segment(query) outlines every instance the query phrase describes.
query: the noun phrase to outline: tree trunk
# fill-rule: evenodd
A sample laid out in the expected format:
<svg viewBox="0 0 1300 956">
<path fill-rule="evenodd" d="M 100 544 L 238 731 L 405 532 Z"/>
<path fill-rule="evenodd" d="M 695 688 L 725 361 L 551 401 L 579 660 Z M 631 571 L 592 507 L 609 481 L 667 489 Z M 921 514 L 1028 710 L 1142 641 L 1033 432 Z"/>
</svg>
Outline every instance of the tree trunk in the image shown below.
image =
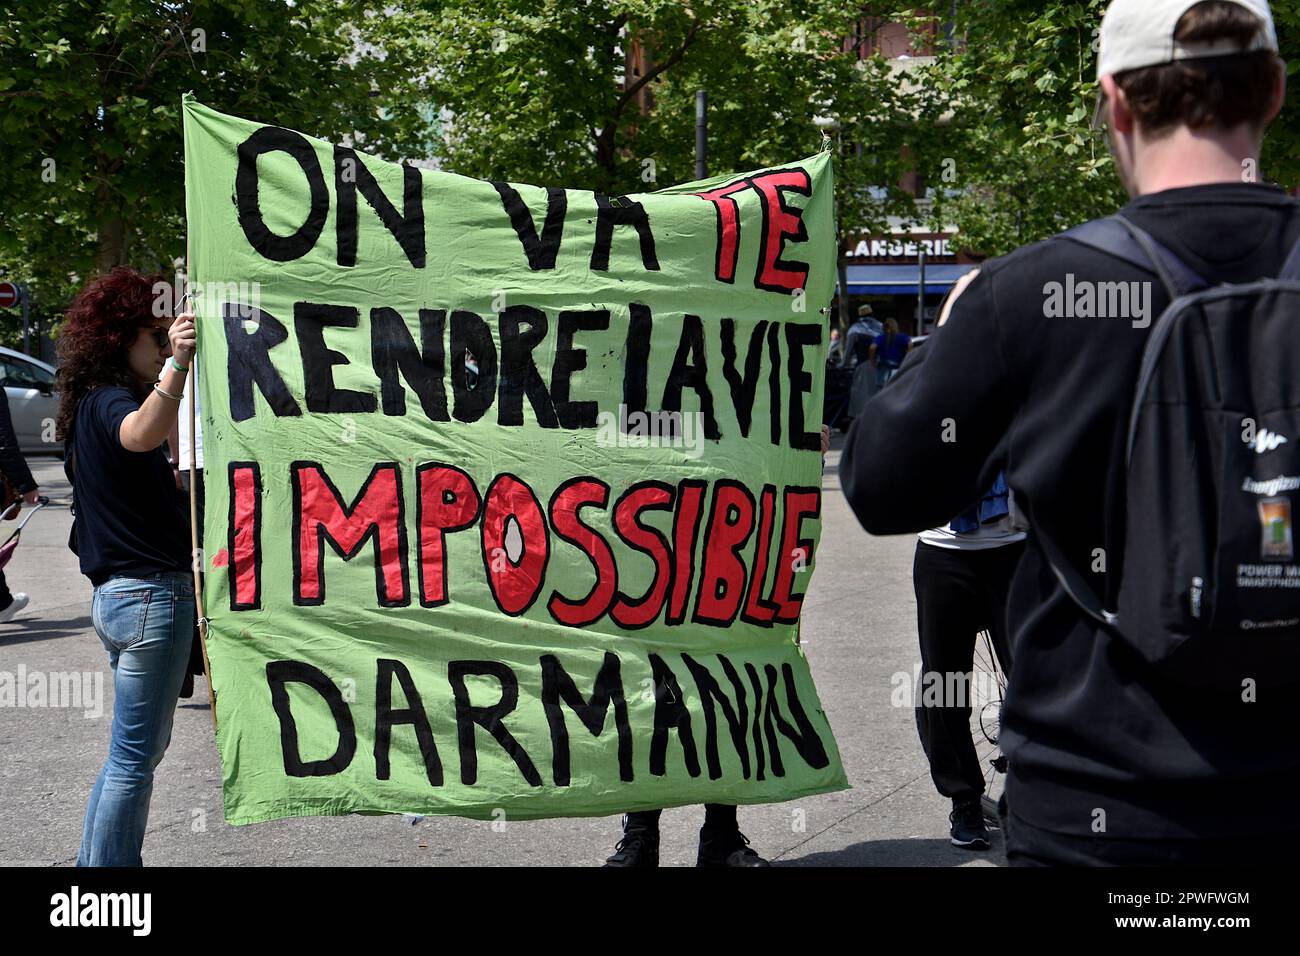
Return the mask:
<svg viewBox="0 0 1300 956">
<path fill-rule="evenodd" d="M 114 267 L 125 263 L 126 254 L 126 222 L 120 215 L 113 215 L 100 221 L 98 228 L 98 244 L 95 262 L 95 269 L 97 276 L 106 273 Z"/>
</svg>

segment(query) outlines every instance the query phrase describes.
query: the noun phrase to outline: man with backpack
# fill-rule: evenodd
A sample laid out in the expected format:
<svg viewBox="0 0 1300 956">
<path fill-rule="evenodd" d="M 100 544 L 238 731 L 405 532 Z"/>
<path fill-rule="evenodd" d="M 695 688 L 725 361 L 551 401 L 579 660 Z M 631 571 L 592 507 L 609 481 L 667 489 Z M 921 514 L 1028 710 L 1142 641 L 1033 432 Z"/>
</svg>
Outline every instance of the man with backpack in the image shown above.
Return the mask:
<svg viewBox="0 0 1300 956">
<path fill-rule="evenodd" d="M 955 293 L 933 338 L 913 354 L 848 436 L 840 473 L 847 498 L 868 532 L 890 535 L 934 526 L 971 504 L 1002 469 L 1031 528 L 1007 607 L 1014 662 L 1003 714 L 1001 743 L 1007 755 L 1007 859 L 1014 864 L 1256 863 L 1271 860 L 1299 829 L 1300 753 L 1293 736 L 1293 702 L 1300 683 L 1300 578 L 1291 533 L 1300 474 L 1300 204 L 1257 180 L 1263 132 L 1280 110 L 1286 82 L 1270 11 L 1265 1 L 1114 0 L 1100 30 L 1098 114 L 1132 201 L 1119 214 L 987 262 Z M 871 453 L 888 440 L 888 459 Z"/>
</svg>

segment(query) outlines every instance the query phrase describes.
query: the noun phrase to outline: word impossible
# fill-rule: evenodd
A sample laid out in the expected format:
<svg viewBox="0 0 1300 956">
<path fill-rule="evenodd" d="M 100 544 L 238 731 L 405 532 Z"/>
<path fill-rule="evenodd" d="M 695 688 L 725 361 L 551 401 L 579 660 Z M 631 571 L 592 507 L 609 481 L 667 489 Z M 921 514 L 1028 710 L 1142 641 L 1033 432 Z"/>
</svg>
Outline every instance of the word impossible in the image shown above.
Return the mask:
<svg viewBox="0 0 1300 956">
<path fill-rule="evenodd" d="M 621 629 L 640 629 L 662 618 L 666 625 L 697 624 L 727 628 L 736 618 L 763 626 L 798 622 L 803 595 L 792 592 L 795 573 L 807 567 L 814 544 L 801 538 L 801 525 L 820 516 L 820 488 L 764 486 L 757 499 L 740 481 L 684 479 L 675 486 L 658 480 L 638 481 L 611 503 L 610 485 L 594 476 L 574 477 L 559 484 L 545 507 L 529 483 L 507 472 L 495 476 L 482 493 L 468 473 L 447 463 L 427 462 L 414 467 L 416 587 L 412 589 L 403 469 L 398 462 L 377 463 L 353 501 L 347 502 L 320 463 L 300 460 L 291 464 L 293 604 L 308 607 L 325 603 L 325 544 L 346 560 L 354 559 L 370 541 L 378 606 L 408 607 L 414 590 L 421 607 L 438 607 L 451 601 L 451 572 L 447 559 L 447 536 L 477 528 L 486 580 L 498 610 L 513 617 L 525 613 L 543 593 L 546 569 L 558 538 L 580 551 L 595 569 L 595 584 L 585 597 L 550 592 L 544 606 L 558 624 L 582 628 L 608 615 Z M 259 610 L 262 602 L 262 471 L 257 461 L 229 463 L 230 501 L 228 560 L 231 610 Z M 619 565 L 610 542 L 581 516 L 584 508 L 610 512 L 612 527 L 621 544 L 653 561 L 653 579 L 644 594 L 628 595 L 620 587 Z M 645 522 L 653 511 L 671 515 L 669 536 Z M 774 534 L 781 536 L 771 587 L 764 591 Z M 748 567 L 740 553 L 757 534 L 754 556 Z M 511 549 L 507 537 L 514 528 L 521 544 Z M 702 559 L 694 554 L 702 533 Z"/>
</svg>

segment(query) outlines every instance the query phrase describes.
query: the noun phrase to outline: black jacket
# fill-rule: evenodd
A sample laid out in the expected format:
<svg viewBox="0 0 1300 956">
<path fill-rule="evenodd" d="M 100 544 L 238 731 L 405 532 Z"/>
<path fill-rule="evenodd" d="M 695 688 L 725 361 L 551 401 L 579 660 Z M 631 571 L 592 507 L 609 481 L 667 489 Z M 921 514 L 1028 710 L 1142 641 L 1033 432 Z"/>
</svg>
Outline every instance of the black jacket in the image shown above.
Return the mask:
<svg viewBox="0 0 1300 956">
<path fill-rule="evenodd" d="M 34 489 L 37 485 L 20 451 L 19 443 L 14 430 L 7 394 L 0 385 L 0 469 L 19 494 L 23 494 Z"/>
<path fill-rule="evenodd" d="M 1008 612 L 1015 661 L 1004 711 L 1002 745 L 1011 758 L 1007 792 L 1012 811 L 1032 824 L 1057 832 L 1130 839 L 1265 834 L 1300 829 L 1294 801 L 1300 785 L 1300 748 L 1294 738 L 1294 701 L 1199 698 L 1156 677 L 1119 639 L 1092 622 L 1066 597 L 1044 560 L 1040 540 L 1050 538 L 1101 594 L 1102 575 L 1092 573 L 1099 549 L 1105 549 L 1104 514 L 1122 488 L 1122 445 L 1140 358 L 1151 328 L 1135 328 L 1131 317 L 1049 317 L 1045 304 L 1050 283 L 1148 282 L 1152 323 L 1169 301 L 1155 276 L 1069 239 L 1057 237 L 988 262 L 955 305 L 951 316 L 854 423 L 841 463 L 842 486 L 863 527 L 875 534 L 913 532 L 943 523 L 975 501 L 1002 469 L 1032 527 L 1023 561 L 1014 578 Z M 1171 190 L 1138 198 L 1123 212 L 1211 282 L 1244 282 L 1277 273 L 1290 246 L 1300 237 L 1300 204 L 1262 185 L 1226 184 Z"/>
</svg>

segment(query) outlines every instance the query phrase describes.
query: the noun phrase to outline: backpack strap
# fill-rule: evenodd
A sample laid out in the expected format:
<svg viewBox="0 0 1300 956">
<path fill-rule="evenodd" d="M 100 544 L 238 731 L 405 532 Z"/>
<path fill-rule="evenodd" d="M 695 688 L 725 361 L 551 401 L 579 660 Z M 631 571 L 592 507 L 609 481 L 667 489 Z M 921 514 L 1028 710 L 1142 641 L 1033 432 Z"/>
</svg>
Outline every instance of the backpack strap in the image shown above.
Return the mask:
<svg viewBox="0 0 1300 956">
<path fill-rule="evenodd" d="M 1287 258 L 1279 274 L 1278 278 L 1282 280 L 1296 281 L 1300 281 L 1300 241 L 1297 241 Z"/>
<path fill-rule="evenodd" d="M 1210 283 L 1189 267 L 1170 250 L 1128 219 L 1119 214 L 1085 223 L 1064 233 L 1064 237 L 1129 263 L 1137 268 L 1156 273 L 1172 300 L 1210 287 Z M 1036 536 L 1050 568 L 1070 600 L 1096 622 L 1104 626 L 1114 628 L 1118 622 L 1116 614 L 1105 607 L 1106 603 L 1114 604 L 1117 598 L 1122 555 L 1115 553 L 1112 546 L 1119 538 L 1118 514 L 1106 516 L 1106 570 L 1103 588 L 1104 600 L 1099 600 L 1092 586 L 1049 536 L 1042 534 Z"/>
<path fill-rule="evenodd" d="M 1045 534 L 1036 534 L 1036 538 L 1051 570 L 1072 602 L 1096 622 L 1108 627 L 1115 627 L 1118 620 L 1116 614 L 1105 609 L 1103 602 L 1099 600 L 1082 574 L 1068 561 L 1058 545 Z M 1104 590 L 1110 598 L 1111 590 L 1108 585 Z M 1110 573 L 1106 575 L 1109 586 Z M 1112 556 L 1107 552 L 1108 561 Z"/>
<path fill-rule="evenodd" d="M 1062 234 L 1065 237 L 1118 258 L 1147 271 L 1154 271 L 1173 299 L 1211 287 L 1210 283 L 1189 267 L 1169 249 L 1122 215 L 1117 214 L 1110 217 L 1085 223 Z"/>
</svg>

